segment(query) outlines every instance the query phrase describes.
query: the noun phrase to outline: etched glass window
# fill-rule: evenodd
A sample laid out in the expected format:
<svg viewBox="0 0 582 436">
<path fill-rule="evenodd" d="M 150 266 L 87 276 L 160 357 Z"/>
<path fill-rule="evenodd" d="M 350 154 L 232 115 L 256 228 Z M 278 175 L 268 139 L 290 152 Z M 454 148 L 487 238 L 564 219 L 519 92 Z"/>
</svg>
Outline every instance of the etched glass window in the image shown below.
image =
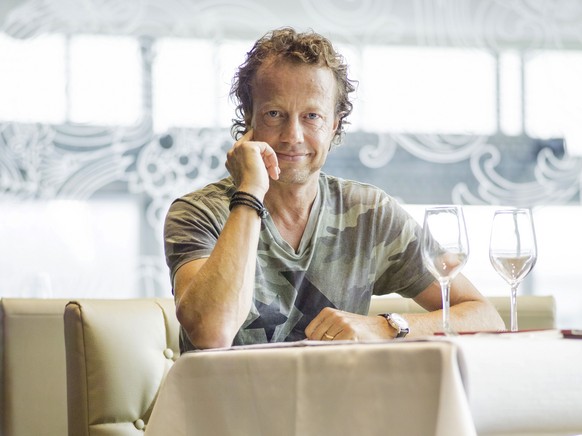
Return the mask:
<svg viewBox="0 0 582 436">
<path fill-rule="evenodd" d="M 172 127 L 208 127 L 214 124 L 216 117 L 216 110 L 217 106 L 215 84 L 215 66 L 212 41 L 208 40 L 169 38 L 164 38 L 157 41 L 154 48 L 154 57 L 152 73 L 153 108 L 154 128 L 155 132 L 162 132 Z"/>
<path fill-rule="evenodd" d="M 526 105 L 525 109 L 526 131 L 530 136 L 543 138 L 565 137 L 568 150 L 571 154 L 582 155 L 582 79 L 582 52 L 561 50 L 559 51 L 534 51 L 529 53 L 525 65 L 525 71 Z"/>
<path fill-rule="evenodd" d="M 496 129 L 496 107 L 495 58 L 485 51 L 448 48 L 418 48 L 375 46 L 366 46 L 363 50 L 361 89 L 359 97 L 362 108 L 362 126 L 365 130 L 427 133 L 492 134 Z"/>
<path fill-rule="evenodd" d="M 70 76 L 68 86 L 68 92 L 70 107 L 70 122 L 103 125 L 130 125 L 136 123 L 142 114 L 142 69 L 139 43 L 135 38 L 120 36 L 108 36 L 78 35 L 70 39 Z"/>
<path fill-rule="evenodd" d="M 64 120 L 66 111 L 65 91 L 66 83 L 66 61 L 65 38 L 61 35 L 52 34 L 40 36 L 33 39 L 16 39 L 0 32 L 0 121 L 10 121 L 30 123 L 34 122 L 47 123 L 59 123 Z"/>
</svg>

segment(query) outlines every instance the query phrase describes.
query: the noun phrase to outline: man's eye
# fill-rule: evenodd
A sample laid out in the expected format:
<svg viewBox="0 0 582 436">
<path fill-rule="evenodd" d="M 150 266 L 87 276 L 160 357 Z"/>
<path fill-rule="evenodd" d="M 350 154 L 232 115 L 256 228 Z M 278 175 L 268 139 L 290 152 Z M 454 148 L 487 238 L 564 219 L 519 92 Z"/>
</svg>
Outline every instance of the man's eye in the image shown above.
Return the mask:
<svg viewBox="0 0 582 436">
<path fill-rule="evenodd" d="M 307 116 L 307 118 L 314 120 L 319 118 L 319 115 L 316 113 L 308 113 Z"/>
<path fill-rule="evenodd" d="M 275 110 L 270 110 L 272 111 L 268 111 L 267 114 L 270 117 L 274 118 L 278 116 L 279 114 L 279 112 Z"/>
</svg>

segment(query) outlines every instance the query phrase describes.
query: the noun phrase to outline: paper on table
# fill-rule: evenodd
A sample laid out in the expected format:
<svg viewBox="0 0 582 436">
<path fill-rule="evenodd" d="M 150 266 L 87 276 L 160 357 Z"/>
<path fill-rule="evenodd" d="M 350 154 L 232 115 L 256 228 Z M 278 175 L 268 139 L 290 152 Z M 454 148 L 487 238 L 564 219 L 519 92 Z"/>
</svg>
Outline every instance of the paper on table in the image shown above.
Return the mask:
<svg viewBox="0 0 582 436">
<path fill-rule="evenodd" d="M 342 341 L 323 341 L 307 340 L 288 342 L 261 343 L 246 345 L 240 345 L 228 347 L 218 348 L 199 350 L 195 350 L 196 353 L 203 352 L 226 351 L 249 350 L 259 349 L 284 348 L 315 346 L 344 345 L 357 343 L 357 342 L 348 340 Z"/>
<path fill-rule="evenodd" d="M 348 340 L 326 341 L 308 340 L 308 339 L 290 342 L 284 342 L 262 343 L 246 345 L 239 345 L 228 347 L 199 350 L 192 351 L 196 353 L 206 352 L 225 351 L 251 350 L 260 349 L 288 348 L 299 347 L 326 346 L 349 345 L 376 344 L 392 344 L 406 342 L 415 342 L 431 340 L 430 336 L 420 338 L 411 338 L 385 339 L 361 341 Z"/>
</svg>

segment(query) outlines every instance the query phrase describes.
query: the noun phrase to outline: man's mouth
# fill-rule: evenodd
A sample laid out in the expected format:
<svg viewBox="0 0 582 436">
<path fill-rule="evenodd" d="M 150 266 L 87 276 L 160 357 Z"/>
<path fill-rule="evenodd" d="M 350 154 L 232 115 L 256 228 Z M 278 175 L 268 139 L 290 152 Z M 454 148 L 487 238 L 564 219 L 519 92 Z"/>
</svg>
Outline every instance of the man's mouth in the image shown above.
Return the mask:
<svg viewBox="0 0 582 436">
<path fill-rule="evenodd" d="M 298 162 L 306 158 L 308 154 L 302 153 L 298 154 L 286 153 L 276 153 L 279 161 L 292 162 Z"/>
</svg>

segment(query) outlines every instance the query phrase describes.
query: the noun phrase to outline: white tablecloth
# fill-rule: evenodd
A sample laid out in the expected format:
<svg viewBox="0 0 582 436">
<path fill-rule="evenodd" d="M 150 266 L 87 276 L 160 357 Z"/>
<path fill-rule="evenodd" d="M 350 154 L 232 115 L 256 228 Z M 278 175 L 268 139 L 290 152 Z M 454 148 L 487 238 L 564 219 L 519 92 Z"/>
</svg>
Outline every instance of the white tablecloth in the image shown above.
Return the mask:
<svg viewBox="0 0 582 436">
<path fill-rule="evenodd" d="M 582 435 L 582 339 L 557 339 L 557 332 L 524 333 L 454 338 L 453 342 L 459 346 L 463 377 L 474 422 L 479 435 L 521 435 L 525 436 L 558 435 Z"/>
<path fill-rule="evenodd" d="M 176 435 L 274 435 L 278 436 L 373 435 L 437 436 L 566 435 L 582 434 L 582 340 L 557 338 L 557 334 L 531 334 L 481 335 L 413 341 L 409 340 L 377 343 L 348 343 L 338 344 L 303 342 L 270 348 L 261 346 L 230 350 L 187 353 L 181 356 L 170 371 L 160 393 L 146 430 L 147 436 Z"/>
<path fill-rule="evenodd" d="M 310 436 L 341 435 L 385 435 L 428 436 L 474 435 L 475 431 L 457 366 L 457 346 L 447 342 L 389 342 L 378 344 L 312 345 L 271 348 L 260 347 L 241 350 L 186 353 L 180 357 L 170 371 L 160 393 L 146 430 L 147 436 L 186 435 L 219 436 L 223 435 Z"/>
</svg>

